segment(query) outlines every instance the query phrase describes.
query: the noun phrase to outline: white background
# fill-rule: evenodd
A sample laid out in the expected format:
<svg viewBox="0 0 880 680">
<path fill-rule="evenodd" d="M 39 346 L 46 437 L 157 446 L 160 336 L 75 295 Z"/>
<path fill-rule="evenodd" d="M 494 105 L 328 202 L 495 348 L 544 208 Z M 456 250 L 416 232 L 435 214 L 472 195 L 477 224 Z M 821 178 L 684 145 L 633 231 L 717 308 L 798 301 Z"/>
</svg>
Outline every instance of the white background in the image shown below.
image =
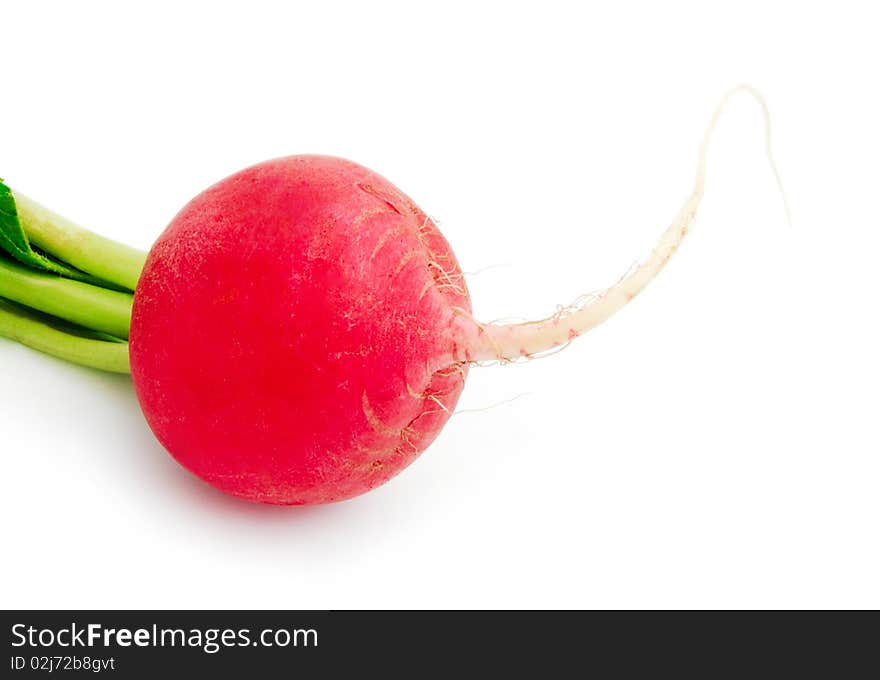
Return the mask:
<svg viewBox="0 0 880 680">
<path fill-rule="evenodd" d="M 776 156 L 793 210 L 790 228 L 764 153 L 760 110 L 746 97 L 734 99 L 713 140 L 706 197 L 692 235 L 664 273 L 629 308 L 558 355 L 522 365 L 473 369 L 460 408 L 476 409 L 524 396 L 487 410 L 456 415 L 423 457 L 390 484 L 348 503 L 303 509 L 256 506 L 226 497 L 190 477 L 157 444 L 143 420 L 128 379 L 79 369 L 0 340 L 0 430 L 2 434 L 0 604 L 4 607 L 345 608 L 390 607 L 880 607 L 880 444 L 878 440 L 878 248 L 880 244 L 880 102 L 876 69 L 880 60 L 873 4 L 752 2 L 456 3 L 147 3 L 5 3 L 2 11 L 0 175 L 24 193 L 100 232 L 146 249 L 181 205 L 212 182 L 253 162 L 290 153 L 319 152 L 351 157 L 388 177 L 438 219 L 466 271 L 500 265 L 469 278 L 478 317 L 544 316 L 586 291 L 610 284 L 650 248 L 690 190 L 698 141 L 719 97 L 743 80 L 764 91 L 774 116 Z"/>
</svg>

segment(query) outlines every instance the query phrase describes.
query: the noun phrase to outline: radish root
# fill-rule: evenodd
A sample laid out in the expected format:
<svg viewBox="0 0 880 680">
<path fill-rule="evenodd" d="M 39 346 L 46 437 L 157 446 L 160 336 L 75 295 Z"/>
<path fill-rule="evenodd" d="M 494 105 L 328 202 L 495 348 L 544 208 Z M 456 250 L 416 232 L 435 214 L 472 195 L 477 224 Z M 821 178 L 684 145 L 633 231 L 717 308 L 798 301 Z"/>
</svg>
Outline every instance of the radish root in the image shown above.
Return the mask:
<svg viewBox="0 0 880 680">
<path fill-rule="evenodd" d="M 688 232 L 704 195 L 708 152 L 714 129 L 732 97 L 739 93 L 746 93 L 755 99 L 761 108 L 764 120 L 766 152 L 784 203 L 787 221 L 791 223 L 790 211 L 780 177 L 772 154 L 770 116 L 765 100 L 757 90 L 747 85 L 740 85 L 726 93 L 717 107 L 703 136 L 699 150 L 695 181 L 692 191 L 672 223 L 662 235 L 650 255 L 643 261 L 633 266 L 617 283 L 599 292 L 581 296 L 569 306 L 557 308 L 554 314 L 544 319 L 513 324 L 481 323 L 474 321 L 476 328 L 471 327 L 472 341 L 467 349 L 468 360 L 475 362 L 509 362 L 540 357 L 564 347 L 578 336 L 600 324 L 631 301 L 663 268 L 675 252 Z"/>
</svg>

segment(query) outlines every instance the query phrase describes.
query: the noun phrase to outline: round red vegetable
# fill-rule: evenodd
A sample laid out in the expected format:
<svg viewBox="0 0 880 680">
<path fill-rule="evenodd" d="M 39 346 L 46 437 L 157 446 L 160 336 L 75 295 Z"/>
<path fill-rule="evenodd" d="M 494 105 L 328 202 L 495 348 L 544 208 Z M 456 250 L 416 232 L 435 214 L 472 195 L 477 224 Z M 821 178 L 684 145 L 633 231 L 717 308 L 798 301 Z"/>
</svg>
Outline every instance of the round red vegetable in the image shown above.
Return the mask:
<svg viewBox="0 0 880 680">
<path fill-rule="evenodd" d="M 469 366 L 459 351 L 462 341 L 456 310 L 470 311 L 470 301 L 458 263 L 436 226 L 409 198 L 377 174 L 343 159 L 301 155 L 260 164 L 227 178 L 195 198 L 175 218 L 151 250 L 135 294 L 131 328 L 131 372 L 144 414 L 160 442 L 188 469 L 224 491 L 255 501 L 291 504 L 331 502 L 353 496 L 381 484 L 406 466 L 432 441 L 455 408 Z"/>
</svg>

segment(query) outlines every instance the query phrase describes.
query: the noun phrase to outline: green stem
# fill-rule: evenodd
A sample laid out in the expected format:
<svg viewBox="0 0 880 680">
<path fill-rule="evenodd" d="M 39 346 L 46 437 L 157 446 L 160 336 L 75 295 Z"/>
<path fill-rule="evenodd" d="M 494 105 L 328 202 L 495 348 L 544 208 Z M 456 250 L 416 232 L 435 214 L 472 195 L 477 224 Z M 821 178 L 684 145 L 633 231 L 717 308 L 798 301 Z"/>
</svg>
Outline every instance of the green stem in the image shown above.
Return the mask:
<svg viewBox="0 0 880 680">
<path fill-rule="evenodd" d="M 0 296 L 48 314 L 67 320 L 76 324 L 121 338 L 128 338 L 131 316 L 132 294 L 105 289 L 93 285 L 34 270 L 7 259 L 0 257 Z"/>
<path fill-rule="evenodd" d="M 146 258 L 146 253 L 90 232 L 35 202 L 18 192 L 12 191 L 21 224 L 29 240 L 40 249 L 69 264 L 100 279 L 134 291 Z"/>
<path fill-rule="evenodd" d="M 110 342 L 83 337 L 60 330 L 35 314 L 10 303 L 0 300 L 0 336 L 5 337 L 37 350 L 73 363 L 115 373 L 130 373 L 128 350 L 128 343 Z"/>
</svg>

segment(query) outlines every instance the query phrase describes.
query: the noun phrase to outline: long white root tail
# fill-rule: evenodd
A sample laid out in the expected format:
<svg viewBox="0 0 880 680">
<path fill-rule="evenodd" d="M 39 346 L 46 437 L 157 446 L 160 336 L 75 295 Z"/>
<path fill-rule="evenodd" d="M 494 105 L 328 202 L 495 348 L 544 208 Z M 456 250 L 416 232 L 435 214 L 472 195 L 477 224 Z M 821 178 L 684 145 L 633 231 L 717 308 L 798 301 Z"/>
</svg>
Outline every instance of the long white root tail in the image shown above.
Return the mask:
<svg viewBox="0 0 880 680">
<path fill-rule="evenodd" d="M 584 298 L 546 319 L 506 325 L 477 323 L 477 336 L 470 344 L 468 358 L 473 361 L 511 361 L 539 356 L 568 344 L 573 339 L 603 322 L 633 299 L 663 268 L 675 252 L 688 232 L 704 195 L 708 152 L 714 129 L 732 97 L 741 92 L 751 95 L 760 106 L 764 117 L 766 152 L 785 205 L 786 215 L 790 223 L 790 214 L 779 174 L 772 156 L 770 117 L 765 100 L 757 90 L 747 85 L 741 85 L 726 93 L 717 107 L 705 132 L 700 146 L 695 180 L 692 191 L 670 226 L 664 232 L 650 255 L 621 278 L 617 283 L 602 291 Z"/>
</svg>

